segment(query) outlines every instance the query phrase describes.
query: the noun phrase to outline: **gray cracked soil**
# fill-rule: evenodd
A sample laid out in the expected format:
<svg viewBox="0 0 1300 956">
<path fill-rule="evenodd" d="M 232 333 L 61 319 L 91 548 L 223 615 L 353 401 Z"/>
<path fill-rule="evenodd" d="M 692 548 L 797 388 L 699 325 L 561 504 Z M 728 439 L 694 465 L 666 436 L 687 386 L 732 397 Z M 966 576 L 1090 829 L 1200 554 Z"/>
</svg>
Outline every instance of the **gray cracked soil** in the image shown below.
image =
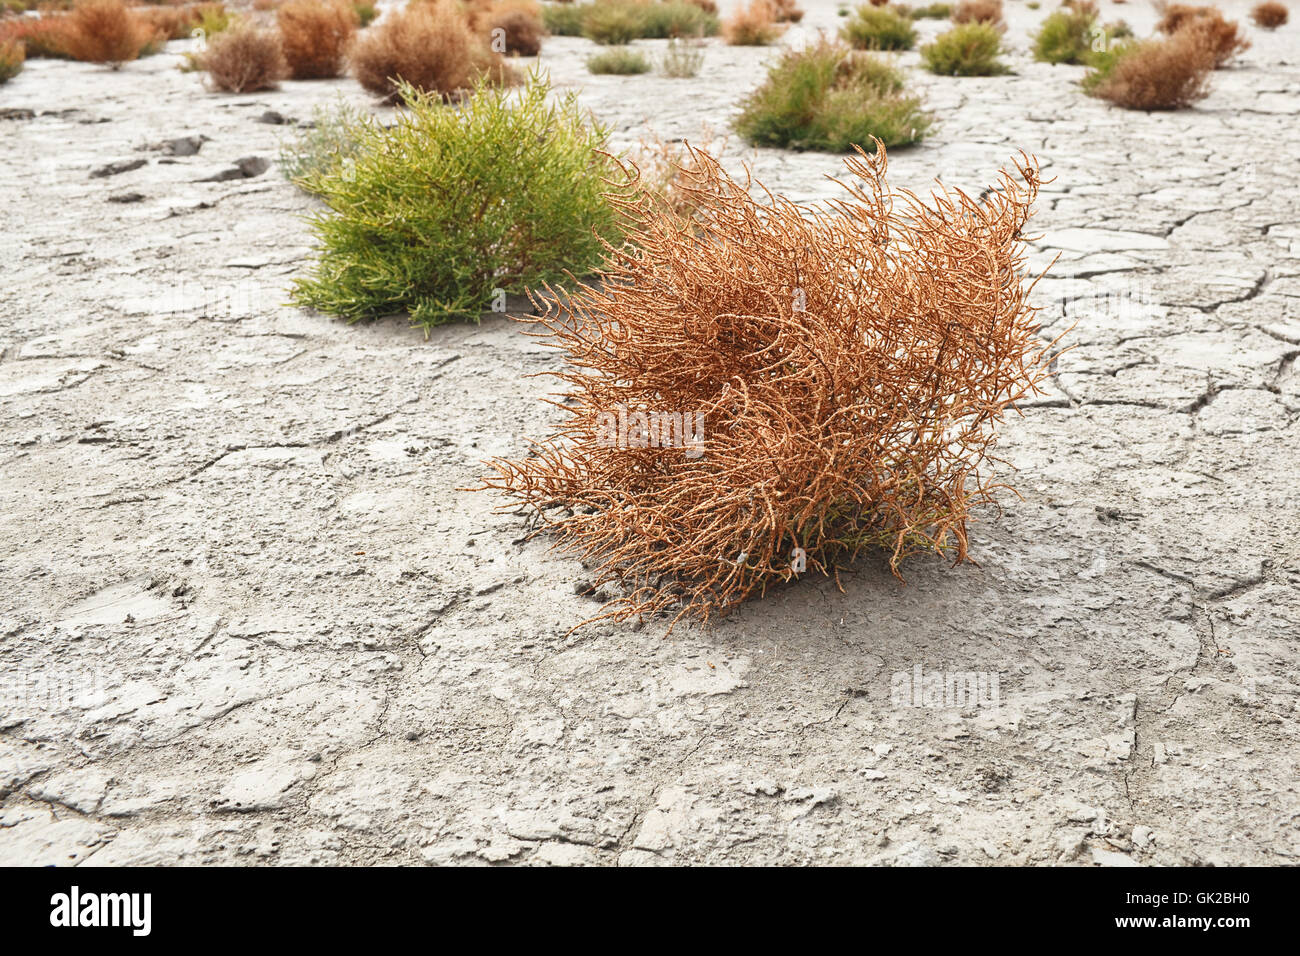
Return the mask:
<svg viewBox="0 0 1300 956">
<path fill-rule="evenodd" d="M 36 60 L 0 93 L 0 105 L 36 115 L 1 121 L 0 294 L 0 862 L 25 864 L 269 862 L 288 863 L 1291 863 L 1300 851 L 1296 732 L 1300 562 L 1295 505 L 1300 407 L 1300 84 L 1295 25 L 1263 33 L 1195 110 L 1163 115 L 1124 112 L 1084 97 L 1074 85 L 1083 70 L 1032 63 L 1026 36 L 1044 14 L 1009 2 L 1012 77 L 932 78 L 901 58 L 941 123 L 925 146 L 891 154 L 891 182 L 920 189 L 935 176 L 978 190 L 1017 149 L 1037 154 L 1055 180 L 1041 197 L 1034 262 L 1063 257 L 1037 291 L 1049 332 L 1077 323 L 1050 389 L 1002 431 L 1020 493 L 972 529 L 975 567 L 915 559 L 902 586 L 875 557 L 833 583 L 810 579 L 768 594 L 709 631 L 607 625 L 566 633 L 597 606 L 575 592 L 583 568 L 533 540 L 474 485 L 486 456 L 516 453 L 551 420 L 536 373 L 556 358 L 502 318 L 422 334 L 395 320 L 353 327 L 284 305 L 286 285 L 310 255 L 306 198 L 271 171 L 243 179 L 218 176 L 247 156 L 274 160 L 284 128 L 256 121 L 267 109 L 300 119 L 336 92 L 365 103 L 353 82 L 290 83 L 276 93 L 221 97 L 174 68 L 176 50 L 109 72 L 90 65 Z M 696 136 L 702 118 L 723 129 L 773 51 L 710 46 L 698 81 L 587 76 L 585 40 L 553 38 L 541 60 L 629 145 L 649 126 L 664 136 Z M 744 150 L 733 138 L 724 157 L 797 200 L 831 196 L 838 157 Z M 998 674 L 998 706 L 898 707 L 890 687 L 914 669 Z M 805 3 L 810 15 L 787 43 L 837 23 L 832 3 Z M 1104 3 L 1104 13 L 1150 32 L 1150 10 Z M 208 137 L 194 153 L 150 147 L 189 134 Z"/>
</svg>

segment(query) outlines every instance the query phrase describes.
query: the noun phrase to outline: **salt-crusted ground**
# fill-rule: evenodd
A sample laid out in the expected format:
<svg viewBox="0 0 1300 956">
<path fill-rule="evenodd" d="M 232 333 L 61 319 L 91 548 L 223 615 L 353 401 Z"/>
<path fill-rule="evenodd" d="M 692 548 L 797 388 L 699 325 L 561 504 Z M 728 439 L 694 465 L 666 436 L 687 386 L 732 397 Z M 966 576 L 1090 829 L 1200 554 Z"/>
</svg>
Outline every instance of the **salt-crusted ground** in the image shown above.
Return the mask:
<svg viewBox="0 0 1300 956">
<path fill-rule="evenodd" d="M 1055 180 L 1040 202 L 1038 262 L 1063 253 L 1038 295 L 1053 333 L 1077 321 L 1051 390 L 1003 430 L 1022 494 L 974 528 L 975 567 L 914 560 L 904 587 L 874 558 L 844 577 L 844 594 L 821 578 L 779 590 L 708 631 L 608 625 L 565 634 L 598 605 L 575 593 L 585 574 L 574 560 L 550 554 L 474 485 L 485 456 L 517 453 L 552 421 L 534 372 L 555 366 L 552 355 L 501 317 L 421 335 L 398 320 L 353 327 L 282 304 L 311 243 L 300 216 L 314 206 L 278 173 L 206 182 L 249 156 L 274 161 L 286 128 L 260 120 L 270 110 L 297 121 L 336 93 L 367 102 L 352 82 L 290 83 L 274 94 L 219 96 L 174 67 L 181 45 L 120 70 L 37 60 L 0 92 L 0 302 L 0 863 L 273 863 L 1289 863 L 1300 854 L 1297 729 L 1300 554 L 1296 503 L 1300 400 L 1300 46 L 1295 23 L 1273 35 L 1249 27 L 1254 48 L 1214 77 L 1214 94 L 1192 111 L 1157 116 L 1119 111 L 1079 93 L 1080 68 L 1033 64 L 1027 34 L 1046 13 L 1009 0 L 1014 77 L 935 79 L 901 57 L 940 123 L 926 146 L 891 153 L 892 182 L 919 189 L 935 176 L 978 190 L 1017 149 L 1037 153 Z M 587 41 L 553 38 L 541 59 L 629 144 L 650 129 L 668 138 L 724 127 L 774 51 L 710 46 L 698 80 L 586 75 Z M 838 157 L 747 151 L 733 136 L 725 156 L 796 199 L 831 196 Z M 896 693 L 916 669 L 997 676 L 997 704 L 916 708 Z M 833 3 L 805 2 L 810 15 L 786 43 L 837 23 Z M 1149 8 L 1106 3 L 1104 12 L 1150 32 Z M 161 145 L 191 135 L 206 138 L 191 156 Z"/>
</svg>

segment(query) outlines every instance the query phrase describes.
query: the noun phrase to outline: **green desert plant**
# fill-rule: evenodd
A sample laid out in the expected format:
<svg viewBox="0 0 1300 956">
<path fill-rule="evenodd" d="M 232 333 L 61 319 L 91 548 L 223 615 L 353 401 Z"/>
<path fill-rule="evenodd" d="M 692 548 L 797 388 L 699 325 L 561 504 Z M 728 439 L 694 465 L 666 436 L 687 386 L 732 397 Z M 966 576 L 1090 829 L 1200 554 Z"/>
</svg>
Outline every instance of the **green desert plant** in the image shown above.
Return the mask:
<svg viewBox="0 0 1300 956">
<path fill-rule="evenodd" d="M 876 7 L 865 5 L 858 8 L 853 17 L 846 22 L 840 33 L 856 50 L 911 50 L 916 43 L 917 33 L 909 18 L 887 7 Z"/>
<path fill-rule="evenodd" d="M 1002 32 L 988 22 L 975 21 L 959 25 L 938 36 L 934 42 L 923 46 L 919 52 L 928 71 L 941 75 L 960 76 L 991 76 L 1007 73 L 1008 69 L 998 58 L 1002 52 Z"/>
<path fill-rule="evenodd" d="M 590 73 L 597 74 L 629 75 L 650 72 L 651 64 L 642 53 L 618 47 L 590 56 L 585 63 Z"/>
<path fill-rule="evenodd" d="M 239 20 L 238 16 L 225 9 L 224 4 L 216 3 L 208 3 L 201 6 L 196 28 L 202 31 L 202 35 L 209 39 L 215 35 L 225 31 L 236 25 Z"/>
<path fill-rule="evenodd" d="M 1098 12 L 1096 4 L 1088 0 L 1081 2 L 1067 2 L 1046 17 L 1034 38 L 1034 58 L 1040 61 L 1056 64 L 1084 64 L 1088 62 L 1094 42 Z"/>
<path fill-rule="evenodd" d="M 362 136 L 372 115 L 349 104 L 340 96 L 333 104 L 316 106 L 313 111 L 312 123 L 280 146 L 279 165 L 284 177 L 304 190 L 319 195 L 325 191 L 325 182 L 354 161 L 359 152 Z"/>
<path fill-rule="evenodd" d="M 704 53 L 702 41 L 692 40 L 669 39 L 665 53 L 660 61 L 660 69 L 664 75 L 675 78 L 689 78 L 697 75 L 703 63 Z"/>
<path fill-rule="evenodd" d="M 542 20 L 548 32 L 557 36 L 583 36 L 606 45 L 621 45 L 640 38 L 655 39 L 711 36 L 718 32 L 719 26 L 716 10 L 702 3 L 685 0 L 659 0 L 652 2 L 637 0 L 598 0 L 587 3 L 547 3 L 542 6 Z"/>
<path fill-rule="evenodd" d="M 293 297 L 298 304 L 354 320 L 407 311 L 412 322 L 428 328 L 459 318 L 477 319 L 500 295 L 590 272 L 601 260 L 604 247 L 597 235 L 616 243 L 620 235 L 619 217 L 606 195 L 612 189 L 603 179 L 619 172 L 605 152 L 609 132 L 579 109 L 574 91 L 548 102 L 549 82 L 534 72 L 517 94 L 481 82 L 459 109 L 403 83 L 398 87 L 405 108 L 397 113 L 396 125 L 385 129 L 372 121 L 358 126 L 358 150 L 351 164 L 315 180 L 328 207 L 310 220 L 321 250 L 311 273 L 295 283 Z"/>
<path fill-rule="evenodd" d="M 919 98 L 904 92 L 902 75 L 891 65 L 867 53 L 856 52 L 834 41 L 822 40 L 804 49 L 787 51 L 771 69 L 764 83 L 747 98 L 734 128 L 751 145 L 843 152 L 855 146 L 872 149 L 874 137 L 889 146 L 915 142 L 924 136 L 933 120 L 922 111 Z"/>
<path fill-rule="evenodd" d="M 911 8 L 908 15 L 913 19 L 948 19 L 952 13 L 952 6 L 947 3 L 935 3 L 924 6 Z"/>
<path fill-rule="evenodd" d="M 715 16 L 696 4 L 678 0 L 663 2 L 638 2 L 634 0 L 597 0 L 593 3 L 572 6 L 580 19 L 582 35 L 599 43 L 607 45 L 623 45 L 635 39 L 657 39 L 712 35 L 718 33 L 718 20 Z M 569 18 L 575 15 L 571 13 L 560 15 L 552 14 L 552 18 L 567 28 Z"/>
<path fill-rule="evenodd" d="M 641 38 L 664 39 L 678 37 L 691 37 L 710 36 L 719 32 L 718 18 L 699 5 L 683 0 L 662 0 L 658 2 L 638 4 L 641 8 L 642 28 Z"/>
<path fill-rule="evenodd" d="M 6 83 L 21 72 L 25 61 L 25 49 L 22 43 L 16 40 L 2 40 L 0 44 L 0 84 Z"/>
<path fill-rule="evenodd" d="M 598 43 L 606 45 L 622 45 L 644 36 L 643 18 L 636 4 L 606 0 L 589 5 L 584 12 L 582 24 L 582 35 Z"/>
<path fill-rule="evenodd" d="M 548 32 L 556 36 L 582 36 L 583 23 L 587 10 L 592 4 L 564 3 L 548 3 L 543 6 L 542 11 L 543 22 Z"/>
<path fill-rule="evenodd" d="M 376 17 L 378 12 L 374 2 L 353 2 L 352 5 L 357 15 L 359 26 L 363 28 L 369 25 Z"/>
</svg>

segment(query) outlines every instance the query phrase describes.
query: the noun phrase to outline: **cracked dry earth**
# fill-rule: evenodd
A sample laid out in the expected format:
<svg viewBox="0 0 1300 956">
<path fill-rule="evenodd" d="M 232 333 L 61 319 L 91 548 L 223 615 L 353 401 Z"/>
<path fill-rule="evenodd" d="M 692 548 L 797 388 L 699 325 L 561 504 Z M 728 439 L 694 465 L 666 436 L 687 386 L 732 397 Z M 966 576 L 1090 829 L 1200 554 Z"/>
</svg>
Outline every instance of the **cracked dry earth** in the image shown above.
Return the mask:
<svg viewBox="0 0 1300 956">
<path fill-rule="evenodd" d="M 518 453 L 553 421 L 534 373 L 557 366 L 554 355 L 500 316 L 423 335 L 397 319 L 353 327 L 282 304 L 311 247 L 301 215 L 314 207 L 273 166 L 285 127 L 259 121 L 270 110 L 296 121 L 336 94 L 367 102 L 352 82 L 290 83 L 275 93 L 222 97 L 174 68 L 181 45 L 120 70 L 37 60 L 3 90 L 0 355 L 0 862 L 28 864 L 255 863 L 710 863 L 1207 864 L 1294 863 L 1300 850 L 1297 750 L 1297 441 L 1300 437 L 1300 80 L 1294 27 L 1263 33 L 1195 110 L 1163 115 L 1124 112 L 1082 96 L 1079 69 L 1032 63 L 1026 37 L 1045 13 L 1010 0 L 1013 77 L 937 79 L 901 58 L 940 123 L 928 144 L 891 153 L 892 183 L 919 189 L 935 178 L 979 190 L 1017 149 L 1036 153 L 1055 180 L 1041 197 L 1034 263 L 1061 258 L 1036 292 L 1047 334 L 1076 325 L 1048 390 L 1002 429 L 1021 493 L 973 528 L 974 566 L 914 559 L 902 586 L 874 556 L 833 583 L 810 578 L 749 604 L 712 630 L 604 625 L 567 633 L 598 606 L 580 591 L 585 572 L 473 491 L 484 457 Z M 541 60 L 629 145 L 649 126 L 664 137 L 696 136 L 702 118 L 723 129 L 773 51 L 711 45 L 698 81 L 587 76 L 585 40 L 552 38 Z M 938 708 L 895 706 L 890 681 L 920 665 L 926 671 L 997 673 L 997 705 Z M 733 139 L 724 156 L 795 199 L 830 197 L 837 156 L 746 150 Z M 833 4 L 809 3 L 790 44 L 837 23 Z M 1147 34 L 1150 10 L 1104 5 Z"/>
</svg>

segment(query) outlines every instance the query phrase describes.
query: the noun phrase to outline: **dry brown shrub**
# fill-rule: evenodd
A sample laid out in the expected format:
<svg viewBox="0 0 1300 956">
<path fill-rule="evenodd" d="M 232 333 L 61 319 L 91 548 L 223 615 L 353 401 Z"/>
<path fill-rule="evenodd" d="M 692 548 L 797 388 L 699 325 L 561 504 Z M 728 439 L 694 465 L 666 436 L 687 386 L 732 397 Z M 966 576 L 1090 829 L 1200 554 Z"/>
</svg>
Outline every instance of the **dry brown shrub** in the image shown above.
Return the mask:
<svg viewBox="0 0 1300 956">
<path fill-rule="evenodd" d="M 955 7 L 951 16 L 952 22 L 959 24 L 973 22 L 983 22 L 995 25 L 1003 25 L 1003 5 L 1002 0 L 962 0 Z"/>
<path fill-rule="evenodd" d="M 769 0 L 773 10 L 773 19 L 778 23 L 797 23 L 801 21 L 805 12 L 800 8 L 795 0 Z"/>
<path fill-rule="evenodd" d="M 777 25 L 775 10 L 769 0 L 752 0 L 747 6 L 738 8 L 730 18 L 723 22 L 721 32 L 726 43 L 730 45 L 751 46 L 765 46 L 771 44 L 781 35 L 783 28 Z"/>
<path fill-rule="evenodd" d="M 1216 68 L 1223 66 L 1239 53 L 1249 48 L 1252 44 L 1241 34 L 1237 23 L 1227 21 L 1221 16 L 1199 18 L 1194 20 L 1178 32 L 1188 34 L 1213 54 Z"/>
<path fill-rule="evenodd" d="M 183 39 L 191 36 L 193 30 L 198 27 L 205 13 L 219 13 L 224 11 L 224 4 L 219 2 L 193 4 L 139 7 L 134 8 L 136 14 L 157 31 L 170 39 Z"/>
<path fill-rule="evenodd" d="M 363 87 L 384 97 L 386 102 L 396 102 L 400 95 L 395 80 L 401 79 L 422 90 L 437 93 L 450 100 L 472 86 L 477 76 L 485 73 L 494 83 L 512 82 L 513 75 L 500 56 L 492 52 L 470 28 L 463 12 L 450 0 L 435 0 L 391 12 L 376 25 L 362 32 L 354 46 L 351 57 L 354 74 Z"/>
<path fill-rule="evenodd" d="M 283 51 L 293 79 L 319 79 L 337 77 L 343 73 L 347 51 L 359 26 L 359 17 L 353 5 L 345 0 L 290 0 L 278 8 L 276 15 Z"/>
<path fill-rule="evenodd" d="M 1108 76 L 1091 90 L 1092 94 L 1126 108 L 1153 111 L 1185 108 L 1208 95 L 1208 79 L 1215 66 L 1215 52 L 1201 42 L 1193 31 L 1183 30 L 1166 39 L 1145 41 L 1126 53 L 1118 60 Z"/>
<path fill-rule="evenodd" d="M 568 368 L 550 373 L 566 387 L 555 403 L 568 418 L 524 460 L 494 460 L 486 484 L 534 510 L 561 548 L 582 556 L 600 585 L 616 581 L 624 588 L 599 617 L 620 620 L 663 611 L 705 622 L 805 569 L 831 575 L 865 549 L 887 548 L 893 567 L 914 551 L 939 552 L 959 562 L 967 556 L 967 521 L 1001 486 L 992 454 L 999 419 L 1042 382 L 1052 348 L 1040 341 L 1025 279 L 1022 234 L 1039 187 L 1038 164 L 1024 155 L 982 202 L 956 192 L 935 196 L 929 204 L 885 186 L 886 152 L 877 140 L 875 156 L 858 149 L 843 199 L 810 209 L 729 178 L 709 154 L 691 150 L 697 220 L 694 232 L 647 194 L 614 200 L 628 216 L 631 243 L 609 250 L 603 285 L 578 284 L 546 303 L 533 331 L 567 353 Z"/>
<path fill-rule="evenodd" d="M 68 54 L 63 50 L 65 14 L 48 13 L 39 18 L 18 17 L 0 20 L 0 42 L 10 41 L 19 43 L 23 46 L 26 58 L 68 58 Z"/>
<path fill-rule="evenodd" d="M 189 36 L 197 19 L 191 16 L 191 7 L 171 6 L 135 7 L 135 13 L 157 33 L 169 39 L 181 39 Z"/>
<path fill-rule="evenodd" d="M 712 15 L 717 17 L 719 10 L 715 0 L 686 0 L 686 1 Z M 560 2 L 571 2 L 571 0 L 560 0 Z"/>
<path fill-rule="evenodd" d="M 1172 34 L 1192 20 L 1205 16 L 1211 16 L 1219 13 L 1216 7 L 1208 6 L 1201 6 L 1177 3 L 1157 2 L 1155 5 L 1160 17 L 1156 25 L 1157 30 L 1166 34 Z"/>
<path fill-rule="evenodd" d="M 1251 11 L 1252 19 L 1257 26 L 1267 29 L 1275 29 L 1287 23 L 1289 18 L 1289 12 L 1285 4 L 1268 0 L 1268 2 L 1259 3 Z"/>
<path fill-rule="evenodd" d="M 121 0 L 79 0 L 72 12 L 58 19 L 58 33 L 57 44 L 62 53 L 76 60 L 107 64 L 116 68 L 123 63 L 136 59 L 150 45 L 160 42 L 160 31 L 147 22 Z"/>
<path fill-rule="evenodd" d="M 288 74 L 288 65 L 283 53 L 279 36 L 272 31 L 259 29 L 250 23 L 240 23 L 218 34 L 210 40 L 206 51 L 201 55 L 200 64 L 208 73 L 210 84 L 219 91 L 241 93 L 275 88 Z"/>
<path fill-rule="evenodd" d="M 1158 30 L 1171 36 L 1189 32 L 1197 42 L 1213 54 L 1215 67 L 1222 67 L 1237 54 L 1249 48 L 1251 44 L 1241 33 L 1235 21 L 1227 21 L 1217 8 L 1208 6 L 1191 6 L 1179 4 L 1164 4 L 1157 7 L 1162 16 L 1157 25 Z"/>
<path fill-rule="evenodd" d="M 535 56 L 540 52 L 542 39 L 546 33 L 539 4 L 533 0 L 474 0 L 468 7 L 469 23 L 472 30 L 481 36 L 493 52 L 525 56 Z"/>
</svg>

